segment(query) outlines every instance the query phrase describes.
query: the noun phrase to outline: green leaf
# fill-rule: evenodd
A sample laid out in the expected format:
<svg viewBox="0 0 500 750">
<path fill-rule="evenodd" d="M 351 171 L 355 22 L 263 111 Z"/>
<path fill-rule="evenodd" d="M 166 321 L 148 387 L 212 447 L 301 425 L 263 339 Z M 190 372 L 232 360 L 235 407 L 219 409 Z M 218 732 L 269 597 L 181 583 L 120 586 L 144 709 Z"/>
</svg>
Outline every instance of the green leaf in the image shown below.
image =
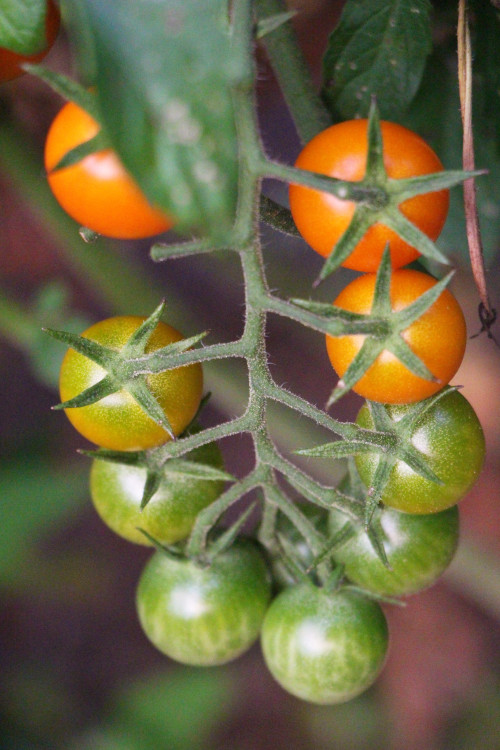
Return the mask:
<svg viewBox="0 0 500 750">
<path fill-rule="evenodd" d="M 419 86 L 427 57 L 431 51 L 431 34 L 429 14 L 431 6 L 429 0 L 347 0 L 339 24 L 331 35 L 323 64 L 323 96 L 332 113 L 338 118 L 349 119 L 358 116 L 367 116 L 371 97 L 376 95 L 382 117 L 395 120 L 409 105 Z"/>
<path fill-rule="evenodd" d="M 81 67 L 96 89 L 103 124 L 119 157 L 151 201 L 175 217 L 177 229 L 200 231 L 215 240 L 224 237 L 233 226 L 238 190 L 238 169 L 236 131 L 231 89 L 252 71 L 242 70 L 240 58 L 232 47 L 226 0 L 141 0 L 122 0 L 118 3 L 104 3 L 100 0 L 77 0 L 74 16 L 80 27 L 84 23 L 85 54 L 80 56 Z M 91 38 L 93 47 L 88 65 L 88 46 Z M 74 40 L 78 47 L 79 33 Z M 68 8 L 72 15 L 72 3 Z"/>
<path fill-rule="evenodd" d="M 77 82 L 65 75 L 49 70 L 42 65 L 34 64 L 25 64 L 25 69 L 30 73 L 38 77 L 48 85 L 63 98 L 69 101 L 72 101 L 83 109 L 94 119 L 99 121 L 99 114 L 95 94 Z"/>
<path fill-rule="evenodd" d="M 0 46 L 22 55 L 31 55 L 40 52 L 46 47 L 47 43 L 45 32 L 45 23 L 47 8 L 46 0 L 2 0 L 0 7 Z"/>
<path fill-rule="evenodd" d="M 298 11 L 294 9 L 292 10 L 286 11 L 259 20 L 257 24 L 256 38 L 260 39 L 277 29 L 297 15 Z"/>
<path fill-rule="evenodd" d="M 15 585 L 31 575 L 30 570 L 35 552 L 34 543 L 58 524 L 76 512 L 87 499 L 88 487 L 88 471 L 84 465 L 62 466 L 59 470 L 50 465 L 45 458 L 24 453 L 22 463 L 3 460 L 0 472 L 0 483 L 2 487 L 2 522 L 0 526 L 0 585 Z"/>
</svg>

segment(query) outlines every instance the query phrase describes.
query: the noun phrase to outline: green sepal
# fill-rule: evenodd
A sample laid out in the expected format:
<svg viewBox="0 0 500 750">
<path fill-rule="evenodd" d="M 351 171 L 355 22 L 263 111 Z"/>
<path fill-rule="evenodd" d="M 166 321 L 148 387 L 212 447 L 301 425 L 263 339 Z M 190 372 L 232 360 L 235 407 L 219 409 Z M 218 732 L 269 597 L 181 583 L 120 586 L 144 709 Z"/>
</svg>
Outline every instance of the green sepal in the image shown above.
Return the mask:
<svg viewBox="0 0 500 750">
<path fill-rule="evenodd" d="M 396 460 L 391 456 L 383 455 L 376 468 L 372 484 L 368 491 L 366 498 L 364 519 L 365 529 L 368 530 L 371 524 L 373 514 L 380 502 L 383 491 L 389 480 L 390 475 Z"/>
<path fill-rule="evenodd" d="M 120 390 L 121 385 L 116 382 L 115 378 L 109 375 L 105 377 L 97 383 L 83 391 L 73 398 L 53 406 L 52 409 L 57 410 L 72 408 L 79 408 L 91 405 L 112 394 Z"/>
<path fill-rule="evenodd" d="M 260 220 L 266 224 L 281 232 L 290 236 L 299 238 L 301 236 L 292 217 L 290 210 L 279 204 L 273 200 L 266 196 L 261 194 L 260 199 Z"/>
<path fill-rule="evenodd" d="M 185 459 L 171 459 L 163 464 L 163 470 L 165 475 L 173 475 L 179 477 L 191 478 L 196 480 L 221 481 L 234 481 L 235 477 L 227 472 L 211 465 Z"/>
<path fill-rule="evenodd" d="M 171 559 L 176 560 L 184 557 L 183 552 L 178 548 L 171 545 L 167 545 L 162 543 L 141 527 L 137 527 L 137 530 L 144 535 L 147 540 L 155 547 L 157 551 L 165 555 Z"/>
<path fill-rule="evenodd" d="M 175 369 L 176 366 L 174 362 L 166 366 L 164 360 L 168 357 L 172 357 L 176 354 L 179 354 L 191 349 L 204 338 L 208 335 L 208 330 L 199 334 L 169 344 L 162 348 L 150 353 L 135 357 L 132 361 L 135 374 L 155 374 L 163 372 L 168 369 Z"/>
<path fill-rule="evenodd" d="M 259 20 L 256 27 L 256 39 L 260 39 L 279 28 L 297 15 L 298 11 L 294 9 L 270 16 Z"/>
<path fill-rule="evenodd" d="M 227 550 L 234 542 L 256 506 L 255 501 L 240 515 L 237 520 L 213 541 L 211 541 L 204 554 L 204 560 L 209 564 L 214 560 L 216 556 Z"/>
<path fill-rule="evenodd" d="M 354 536 L 355 531 L 351 522 L 347 521 L 331 539 L 329 539 L 328 543 L 322 552 L 313 559 L 306 572 L 309 573 L 318 567 L 322 562 L 331 557 L 335 548 Z"/>
<path fill-rule="evenodd" d="M 165 309 L 165 300 L 163 300 L 147 318 L 140 325 L 133 333 L 121 350 L 122 357 L 131 358 L 138 357 L 144 354 L 148 342 L 154 330 L 157 326 Z"/>
<path fill-rule="evenodd" d="M 373 519 L 370 525 L 365 531 L 372 547 L 380 561 L 388 570 L 392 570 L 390 563 L 389 563 L 383 542 L 383 534 L 379 519 Z"/>
<path fill-rule="evenodd" d="M 115 350 L 105 347 L 89 338 L 65 331 L 56 330 L 49 328 L 43 328 L 42 331 L 57 340 L 65 344 L 69 347 L 97 364 L 105 369 L 112 368 L 120 359 L 120 353 Z"/>
<path fill-rule="evenodd" d="M 337 564 L 332 571 L 323 585 L 323 588 L 327 593 L 332 594 L 339 590 L 341 586 L 343 581 L 344 571 L 344 564 Z"/>
<path fill-rule="evenodd" d="M 149 417 L 164 429 L 172 440 L 176 440 L 176 436 L 168 419 L 160 404 L 154 396 L 148 386 L 145 380 L 141 378 L 136 378 L 124 385 L 125 389 L 129 392 Z"/>
<path fill-rule="evenodd" d="M 74 80 L 63 74 L 54 72 L 39 64 L 24 64 L 24 69 L 42 80 L 48 85 L 58 94 L 67 101 L 71 101 L 83 109 L 97 122 L 101 123 L 97 100 L 95 94 Z"/>
<path fill-rule="evenodd" d="M 276 532 L 275 538 L 280 554 L 280 563 L 282 563 L 294 581 L 298 583 L 310 583 L 310 579 L 308 574 L 301 565 L 295 548 L 286 535 L 279 532 Z"/>
<path fill-rule="evenodd" d="M 101 130 L 97 135 L 67 152 L 50 171 L 51 174 L 64 168 L 72 166 L 80 162 L 86 157 L 109 147 L 109 144 L 105 136 Z"/>
<path fill-rule="evenodd" d="M 146 507 L 149 502 L 153 497 L 159 488 L 162 480 L 162 477 L 160 472 L 152 470 L 147 470 L 146 480 L 140 506 L 142 511 Z"/>
</svg>

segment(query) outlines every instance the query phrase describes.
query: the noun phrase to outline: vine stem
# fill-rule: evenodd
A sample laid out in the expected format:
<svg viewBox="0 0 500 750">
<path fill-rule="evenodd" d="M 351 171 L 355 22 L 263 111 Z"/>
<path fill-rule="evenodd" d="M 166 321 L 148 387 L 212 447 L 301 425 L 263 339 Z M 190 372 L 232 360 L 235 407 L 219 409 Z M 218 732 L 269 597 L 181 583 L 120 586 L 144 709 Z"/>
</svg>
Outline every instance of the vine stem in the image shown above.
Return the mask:
<svg viewBox="0 0 500 750">
<path fill-rule="evenodd" d="M 458 67 L 459 89 L 463 130 L 463 170 L 473 170 L 475 165 L 474 158 L 474 146 L 472 120 L 472 57 L 469 24 L 469 18 L 465 0 L 459 0 L 459 13 L 457 34 L 458 46 Z M 486 314 L 486 320 L 482 321 L 487 329 L 495 321 L 495 313 L 491 306 L 487 288 L 483 254 L 478 217 L 476 199 L 476 189 L 474 179 L 467 179 L 463 186 L 467 234 L 472 270 L 483 308 Z"/>
<path fill-rule="evenodd" d="M 302 143 L 308 142 L 318 133 L 333 123 L 331 117 L 316 92 L 306 63 L 296 40 L 291 24 L 288 22 L 281 25 L 270 33 L 263 37 L 262 41 L 286 102 L 294 120 L 296 128 Z M 282 0 L 256 0 L 256 8 L 259 18 L 263 19 L 281 14 L 287 9 Z"/>
</svg>

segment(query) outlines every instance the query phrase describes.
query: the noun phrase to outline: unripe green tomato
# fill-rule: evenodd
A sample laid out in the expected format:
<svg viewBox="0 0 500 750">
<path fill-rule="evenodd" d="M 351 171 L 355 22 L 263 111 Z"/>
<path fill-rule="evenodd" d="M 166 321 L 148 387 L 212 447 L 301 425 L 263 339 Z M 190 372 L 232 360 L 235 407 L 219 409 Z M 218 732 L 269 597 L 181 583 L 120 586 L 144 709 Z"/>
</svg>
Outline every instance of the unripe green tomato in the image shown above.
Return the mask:
<svg viewBox="0 0 500 750">
<path fill-rule="evenodd" d="M 382 540 L 390 568 L 386 567 L 378 557 L 363 527 L 349 520 L 355 534 L 333 550 L 333 556 L 336 562 L 344 564 L 345 574 L 352 582 L 373 593 L 388 596 L 398 596 L 412 594 L 431 586 L 441 576 L 452 560 L 457 547 L 459 536 L 459 516 L 458 507 L 454 506 L 438 513 L 418 515 L 404 513 L 388 508 L 377 509 L 372 520 L 382 531 Z M 342 528 L 347 520 L 343 513 L 333 510 L 330 515 L 329 525 L 332 536 Z"/>
<path fill-rule="evenodd" d="M 388 647 L 388 628 L 384 614 L 378 603 L 345 587 L 331 593 L 307 583 L 284 589 L 274 600 L 267 612 L 262 628 L 261 641 L 265 662 L 274 678 L 291 694 L 304 700 L 319 704 L 333 704 L 345 702 L 361 693 L 372 684 L 383 667 Z"/>
<path fill-rule="evenodd" d="M 146 566 L 139 581 L 136 600 L 139 619 L 145 634 L 158 649 L 171 658 L 181 663 L 197 666 L 209 666 L 223 664 L 236 658 L 250 647 L 258 637 L 271 594 L 271 580 L 265 560 L 257 545 L 246 539 L 237 539 L 230 548 L 216 556 L 209 566 L 203 567 L 190 559 L 169 557 L 160 551 L 156 552 Z"/>
<path fill-rule="evenodd" d="M 104 523 L 116 533 L 131 542 L 147 545 L 153 545 L 140 529 L 145 531 L 160 543 L 170 544 L 186 538 L 190 533 L 199 512 L 213 502 L 222 492 L 224 482 L 165 473 L 158 489 L 142 511 L 141 505 L 147 474 L 146 469 L 98 459 L 94 459 L 91 470 L 90 481 L 91 497 L 96 510 Z M 187 459 L 210 465 L 216 468 L 223 468 L 222 456 L 217 444 L 211 443 L 200 447 L 187 455 Z"/>
<path fill-rule="evenodd" d="M 398 460 L 391 471 L 388 482 L 383 491 L 381 499 L 385 505 L 408 513 L 421 514 L 438 512 L 454 505 L 467 494 L 478 478 L 484 461 L 485 449 L 484 435 L 475 411 L 466 399 L 457 391 L 451 390 L 424 412 L 411 435 L 411 443 L 422 455 L 428 466 L 443 483 L 439 484 L 423 477 L 415 472 L 403 460 Z M 355 457 L 357 469 L 365 485 L 370 488 L 381 456 L 375 453 L 362 453 Z M 396 422 L 409 413 L 414 406 L 410 405 L 388 405 L 386 409 L 390 417 Z M 368 406 L 364 405 L 358 414 L 356 421 L 361 427 L 374 430 L 374 422 Z"/>
</svg>

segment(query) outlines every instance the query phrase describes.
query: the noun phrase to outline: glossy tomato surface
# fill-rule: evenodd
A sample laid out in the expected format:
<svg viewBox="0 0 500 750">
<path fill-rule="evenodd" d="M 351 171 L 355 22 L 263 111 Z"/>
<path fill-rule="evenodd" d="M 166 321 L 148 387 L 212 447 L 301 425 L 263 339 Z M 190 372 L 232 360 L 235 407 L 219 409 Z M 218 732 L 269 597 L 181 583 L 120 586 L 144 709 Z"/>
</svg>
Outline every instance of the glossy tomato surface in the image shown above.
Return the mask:
<svg viewBox="0 0 500 750">
<path fill-rule="evenodd" d="M 47 4 L 47 10 L 45 24 L 46 43 L 43 49 L 35 54 L 31 55 L 22 55 L 5 48 L 0 47 L 0 83 L 14 79 L 25 73 L 21 67 L 22 63 L 38 63 L 45 57 L 54 43 L 58 33 L 60 24 L 60 13 L 55 3 L 49 0 Z"/>
<path fill-rule="evenodd" d="M 227 550 L 217 556 L 209 567 L 201 567 L 195 562 L 183 558 L 173 559 L 160 552 L 155 553 L 142 573 L 137 590 L 137 611 L 142 628 L 153 644 L 169 657 L 181 663 L 199 666 L 211 666 L 231 661 L 249 648 L 258 637 L 271 594 L 270 576 L 262 554 L 254 543 L 240 538 Z"/>
<path fill-rule="evenodd" d="M 355 385 L 351 389 L 368 400 L 386 403 L 401 404 L 414 402 L 427 398 L 448 384 L 460 366 L 465 350 L 467 333 L 464 317 L 460 307 L 453 295 L 446 288 L 434 303 L 424 313 L 403 332 L 403 337 L 411 349 L 424 363 L 437 380 L 426 380 L 414 374 L 391 352 L 384 350 Z M 392 272 L 390 294 L 392 310 L 396 312 L 403 309 L 436 284 L 436 280 L 427 274 L 413 270 L 401 269 Z M 376 278 L 376 274 L 365 274 L 353 280 L 339 295 L 333 305 L 357 313 L 368 314 L 372 307 Z M 333 337 L 327 335 L 326 342 L 328 355 L 333 368 L 341 378 L 364 343 L 365 335 L 356 335 Z"/>
<path fill-rule="evenodd" d="M 170 544 L 186 538 L 190 533 L 199 512 L 213 502 L 222 492 L 224 482 L 205 479 L 196 479 L 190 476 L 168 472 L 170 461 L 166 466 L 167 471 L 163 476 L 160 486 L 145 508 L 140 510 L 147 474 L 146 469 L 125 464 L 93 459 L 90 477 L 91 496 L 95 508 L 104 523 L 116 533 L 131 542 L 150 546 L 154 544 L 141 532 L 141 528 L 157 541 L 164 544 Z M 203 446 L 186 455 L 185 459 L 223 469 L 223 462 L 221 453 L 215 442 Z"/>
<path fill-rule="evenodd" d="M 66 414 L 73 425 L 84 437 L 102 447 L 114 450 L 144 450 L 161 444 L 170 439 L 164 429 L 150 418 L 130 394 L 123 389 L 91 405 L 66 409 Z M 145 377 L 149 388 L 164 410 L 175 434 L 179 435 L 195 416 L 202 396 L 203 380 L 202 370 L 200 364 L 193 364 Z M 59 381 L 61 402 L 67 401 L 104 378 L 107 372 L 91 360 L 69 348 L 62 362 Z M 119 316 L 100 321 L 86 330 L 82 335 L 112 349 L 120 350 L 146 318 L 135 316 Z M 183 338 L 177 330 L 161 321 L 154 330 L 146 347 L 146 352 L 151 352 Z"/>
<path fill-rule="evenodd" d="M 385 617 L 379 604 L 347 588 L 330 593 L 306 583 L 284 589 L 272 603 L 265 617 L 261 637 L 262 647 L 265 661 L 271 673 L 283 688 L 298 698 L 318 704 L 332 704 L 344 702 L 358 695 L 373 683 L 383 666 L 388 646 L 388 630 Z"/>
<path fill-rule="evenodd" d="M 382 533 L 382 541 L 390 568 L 386 567 L 378 557 L 363 526 L 350 522 L 355 534 L 333 550 L 333 558 L 344 565 L 344 573 L 352 582 L 373 593 L 388 596 L 401 596 L 415 593 L 432 585 L 441 576 L 453 559 L 459 541 L 459 509 L 455 506 L 435 514 L 412 515 L 389 508 L 376 509 L 372 522 Z M 347 517 L 340 512 L 333 510 L 328 521 L 332 536 L 343 527 Z"/>
<path fill-rule="evenodd" d="M 45 144 L 45 165 L 48 175 L 48 182 L 58 202 L 75 221 L 97 233 L 120 239 L 131 239 L 142 238 L 168 231 L 174 222 L 162 212 L 152 207 L 112 150 L 107 149 L 88 155 L 76 164 L 53 171 L 61 159 L 72 149 L 89 140 L 99 132 L 99 124 L 77 104 L 69 102 L 60 111 L 50 127 Z"/>
<path fill-rule="evenodd" d="M 365 176 L 367 152 L 367 120 L 357 119 L 333 125 L 315 136 L 303 149 L 296 162 L 296 166 L 302 169 L 350 181 L 359 181 Z M 290 207 L 296 226 L 303 237 L 322 257 L 327 257 L 349 225 L 356 205 L 351 201 L 341 200 L 329 194 L 292 183 L 290 187 Z M 390 179 L 402 179 L 442 171 L 443 166 L 436 154 L 417 134 L 395 123 L 382 122 L 383 154 L 385 168 Z M 378 268 L 385 246 L 389 242 L 393 267 L 398 268 L 416 259 L 420 253 L 381 223 L 376 223 L 368 231 L 342 265 L 351 269 L 364 272 L 374 272 Z M 440 234 L 447 216 L 449 201 L 448 191 L 444 190 L 416 196 L 400 204 L 401 212 L 423 232 L 433 240 Z"/>
<path fill-rule="evenodd" d="M 475 411 L 467 400 L 457 391 L 450 391 L 426 411 L 418 422 L 411 436 L 411 444 L 421 452 L 428 466 L 443 483 L 438 484 L 417 474 L 404 461 L 397 461 L 391 472 L 388 482 L 382 494 L 382 501 L 385 505 L 407 513 L 425 514 L 438 512 L 454 505 L 467 494 L 478 478 L 484 461 L 485 449 L 484 435 Z M 367 487 L 371 486 L 379 460 L 379 455 L 371 452 L 355 456 L 356 465 L 362 479 Z M 373 418 L 368 406 L 364 404 L 355 420 L 360 426 L 373 429 Z M 388 406 L 387 410 L 392 419 L 396 422 L 408 413 L 412 406 Z"/>
</svg>

